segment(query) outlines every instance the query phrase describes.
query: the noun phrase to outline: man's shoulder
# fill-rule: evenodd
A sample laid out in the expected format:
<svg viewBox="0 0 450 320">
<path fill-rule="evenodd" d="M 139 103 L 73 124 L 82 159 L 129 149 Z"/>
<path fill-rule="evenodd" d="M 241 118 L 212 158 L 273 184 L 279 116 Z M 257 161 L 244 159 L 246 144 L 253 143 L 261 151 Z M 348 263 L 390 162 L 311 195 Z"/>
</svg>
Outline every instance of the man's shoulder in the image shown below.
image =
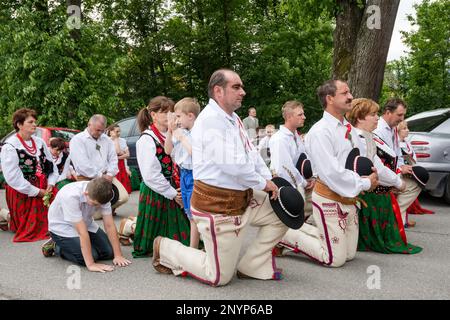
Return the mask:
<svg viewBox="0 0 450 320">
<path fill-rule="evenodd" d="M 76 134 L 71 138 L 70 142 L 74 141 L 78 141 L 78 140 L 83 138 L 86 137 L 86 131 L 84 130 Z"/>
</svg>

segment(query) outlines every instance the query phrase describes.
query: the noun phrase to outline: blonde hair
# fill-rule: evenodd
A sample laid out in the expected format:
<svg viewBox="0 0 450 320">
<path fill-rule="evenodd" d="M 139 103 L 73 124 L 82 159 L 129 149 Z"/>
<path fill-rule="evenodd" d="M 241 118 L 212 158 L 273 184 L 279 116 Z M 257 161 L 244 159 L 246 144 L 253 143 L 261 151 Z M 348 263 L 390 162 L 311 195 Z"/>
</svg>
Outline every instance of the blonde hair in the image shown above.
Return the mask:
<svg viewBox="0 0 450 320">
<path fill-rule="evenodd" d="M 186 97 L 177 102 L 174 107 L 174 111 L 179 111 L 185 113 L 185 114 L 192 113 L 197 117 L 199 115 L 200 111 L 200 106 L 198 102 L 195 98 Z"/>
<path fill-rule="evenodd" d="M 397 130 L 399 131 L 408 127 L 408 125 L 406 121 L 404 120 L 400 122 L 397 126 Z"/>
<path fill-rule="evenodd" d="M 269 127 L 270 128 L 275 129 L 275 126 L 273 124 L 269 124 L 265 126 L 266 131 Z"/>
<path fill-rule="evenodd" d="M 303 109 L 304 107 L 302 103 L 296 100 L 292 100 L 285 102 L 281 110 L 282 112 L 283 119 L 286 120 L 288 115 L 291 115 L 295 109 L 299 107 Z"/>
<path fill-rule="evenodd" d="M 349 122 L 354 126 L 356 126 L 358 120 L 364 120 L 368 114 L 373 113 L 377 113 L 380 109 L 378 104 L 374 101 L 370 99 L 363 98 L 359 98 L 357 99 L 353 99 L 352 103 L 352 107 L 351 111 L 347 112 L 346 117 Z"/>
</svg>

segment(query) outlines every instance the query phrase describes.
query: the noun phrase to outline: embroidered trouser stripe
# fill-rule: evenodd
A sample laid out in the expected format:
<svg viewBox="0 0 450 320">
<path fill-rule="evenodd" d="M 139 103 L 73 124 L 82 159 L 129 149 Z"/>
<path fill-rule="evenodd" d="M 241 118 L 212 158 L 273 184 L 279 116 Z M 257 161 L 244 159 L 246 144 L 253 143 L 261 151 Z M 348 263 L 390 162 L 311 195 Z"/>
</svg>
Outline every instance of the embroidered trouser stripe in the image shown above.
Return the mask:
<svg viewBox="0 0 450 320">
<path fill-rule="evenodd" d="M 199 280 L 214 286 L 224 285 L 232 279 L 235 273 L 236 269 L 252 277 L 259 279 L 272 279 L 277 270 L 271 254 L 272 249 L 281 239 L 287 228 L 273 212 L 266 192 L 254 191 L 254 198 L 244 214 L 240 216 L 232 216 L 199 212 L 196 208 L 191 207 L 192 215 L 204 242 L 206 252 L 196 249 L 187 247 L 176 241 L 165 238 L 160 243 L 160 263 L 172 269 L 175 275 L 186 273 Z M 238 263 L 240 250 L 245 236 L 245 231 L 248 225 L 259 227 L 256 238 L 252 240 L 251 244 Z"/>
<path fill-rule="evenodd" d="M 345 262 L 353 259 L 356 253 L 358 236 L 358 227 L 356 206 L 350 205 L 345 205 L 322 197 L 313 192 L 313 215 L 317 228 L 317 232 L 298 230 L 289 230 L 284 237 L 280 244 L 296 252 L 300 252 L 306 255 L 315 261 L 328 266 L 337 267 L 342 266 Z M 309 226 L 310 230 L 315 227 Z"/>
</svg>

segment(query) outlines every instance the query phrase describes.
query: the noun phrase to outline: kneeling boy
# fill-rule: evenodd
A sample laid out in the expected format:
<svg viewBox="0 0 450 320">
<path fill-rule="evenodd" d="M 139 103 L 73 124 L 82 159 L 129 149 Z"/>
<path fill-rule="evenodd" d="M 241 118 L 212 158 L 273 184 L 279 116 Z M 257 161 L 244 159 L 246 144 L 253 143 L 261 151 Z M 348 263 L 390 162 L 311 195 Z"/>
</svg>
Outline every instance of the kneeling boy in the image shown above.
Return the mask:
<svg viewBox="0 0 450 320">
<path fill-rule="evenodd" d="M 67 185 L 60 190 L 49 208 L 48 221 L 51 239 L 42 245 L 42 251 L 45 256 L 57 255 L 65 259 L 87 267 L 89 271 L 102 272 L 115 270 L 113 266 L 95 263 L 96 261 L 113 259 L 114 266 L 128 266 L 131 262 L 123 257 L 120 247 L 116 227 L 113 220 L 110 202 L 113 196 L 112 186 L 111 182 L 104 178 L 97 178 L 90 181 L 75 182 Z M 94 221 L 93 216 L 97 211 L 101 212 L 106 233 Z"/>
</svg>

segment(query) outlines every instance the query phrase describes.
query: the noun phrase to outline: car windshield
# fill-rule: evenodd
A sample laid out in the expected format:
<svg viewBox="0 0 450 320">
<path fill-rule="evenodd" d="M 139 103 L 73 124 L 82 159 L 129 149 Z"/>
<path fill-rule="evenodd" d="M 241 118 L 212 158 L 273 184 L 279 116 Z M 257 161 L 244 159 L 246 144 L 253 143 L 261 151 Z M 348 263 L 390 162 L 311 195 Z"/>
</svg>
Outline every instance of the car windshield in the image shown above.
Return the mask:
<svg viewBox="0 0 450 320">
<path fill-rule="evenodd" d="M 449 118 L 449 114 L 450 113 L 446 112 L 439 115 L 436 115 L 417 119 L 408 121 L 408 127 L 410 131 L 415 132 L 429 132 L 436 128 L 437 127 Z"/>
<path fill-rule="evenodd" d="M 61 138 L 66 141 L 70 141 L 71 139 L 77 132 L 68 131 L 62 130 L 52 130 L 51 132 L 51 136 L 53 137 L 57 137 Z"/>
</svg>

